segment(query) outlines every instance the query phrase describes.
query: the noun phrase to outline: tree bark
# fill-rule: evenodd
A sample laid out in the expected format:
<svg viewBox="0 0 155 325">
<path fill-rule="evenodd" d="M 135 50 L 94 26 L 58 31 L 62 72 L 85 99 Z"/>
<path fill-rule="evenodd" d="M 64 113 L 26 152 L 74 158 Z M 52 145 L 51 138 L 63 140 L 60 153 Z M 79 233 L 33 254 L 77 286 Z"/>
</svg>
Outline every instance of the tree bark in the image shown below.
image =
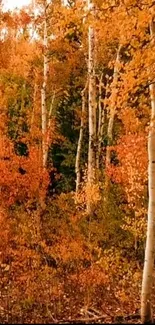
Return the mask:
<svg viewBox="0 0 155 325">
<path fill-rule="evenodd" d="M 81 91 L 82 102 L 81 119 L 80 130 L 78 142 L 77 149 L 76 160 L 75 164 L 76 180 L 76 192 L 77 194 L 80 188 L 81 176 L 80 163 L 81 153 L 83 137 L 84 125 L 84 116 L 86 108 L 86 96 L 87 82 L 86 83 L 85 88 Z"/>
<path fill-rule="evenodd" d="M 102 104 L 102 83 L 103 73 L 102 73 L 99 80 L 99 92 L 98 109 L 98 130 L 97 134 L 98 138 L 98 145 L 96 155 L 96 167 L 97 171 L 99 171 L 100 165 L 101 151 L 101 147 L 103 135 L 104 119 L 105 118 L 104 113 L 104 108 Z"/>
<path fill-rule="evenodd" d="M 155 255 L 155 87 L 154 83 L 150 83 L 149 89 L 150 87 L 151 109 L 151 117 L 149 133 L 148 138 L 148 157 L 149 161 L 148 166 L 148 187 L 149 197 L 148 212 L 147 235 L 146 243 L 145 256 L 143 275 L 142 285 L 141 300 L 141 320 L 142 324 L 153 323 L 152 314 L 151 297 L 153 281 L 154 253 Z M 152 43 L 155 35 L 155 27 L 153 21 L 150 24 L 150 32 Z"/>
<path fill-rule="evenodd" d="M 116 112 L 116 104 L 117 90 L 116 92 L 118 81 L 119 71 L 120 55 L 121 45 L 118 47 L 117 54 L 114 69 L 113 77 L 112 88 L 111 98 L 112 100 L 110 110 L 110 114 L 108 126 L 107 135 L 108 140 L 107 144 L 106 155 L 106 169 L 110 164 L 111 156 L 110 151 L 110 147 L 112 144 L 113 138 L 113 134 L 114 120 Z"/>
<path fill-rule="evenodd" d="M 88 32 L 88 100 L 89 122 L 89 139 L 88 160 L 88 183 L 90 186 L 95 183 L 96 173 L 96 86 L 95 65 L 95 31 L 93 26 L 89 25 Z M 94 13 L 94 5 L 91 0 L 88 0 L 88 10 L 92 15 L 93 17 Z M 91 206 L 92 206 L 91 202 L 87 202 L 87 209 L 90 213 L 92 211 Z"/>
<path fill-rule="evenodd" d="M 37 85 L 36 81 L 34 85 L 33 100 L 33 106 L 31 120 L 30 127 L 31 125 L 31 133 L 33 128 L 35 117 L 35 109 L 37 94 Z"/>
<path fill-rule="evenodd" d="M 52 97 L 50 108 L 50 110 L 48 116 L 47 126 L 46 135 L 45 139 L 46 145 L 44 156 L 44 166 L 45 164 L 44 168 L 47 164 L 48 152 L 50 144 L 50 133 L 51 123 L 52 119 L 51 119 L 53 107 L 55 98 L 55 91 Z"/>
</svg>

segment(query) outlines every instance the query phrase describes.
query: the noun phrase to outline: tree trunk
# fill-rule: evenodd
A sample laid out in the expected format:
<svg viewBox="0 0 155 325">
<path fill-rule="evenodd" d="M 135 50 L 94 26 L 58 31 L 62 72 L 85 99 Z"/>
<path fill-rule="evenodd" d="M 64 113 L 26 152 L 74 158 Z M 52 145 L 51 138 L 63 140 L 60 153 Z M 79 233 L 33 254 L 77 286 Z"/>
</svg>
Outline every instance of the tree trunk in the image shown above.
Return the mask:
<svg viewBox="0 0 155 325">
<path fill-rule="evenodd" d="M 113 138 L 113 134 L 114 120 L 116 112 L 116 105 L 117 89 L 117 85 L 118 81 L 119 71 L 120 55 L 121 45 L 120 45 L 117 51 L 116 61 L 115 64 L 113 78 L 112 86 L 111 101 L 111 105 L 109 114 L 110 114 L 108 126 L 107 135 L 108 140 L 106 152 L 106 169 L 110 164 L 111 156 L 110 151 L 110 147 L 112 144 Z"/>
<path fill-rule="evenodd" d="M 50 108 L 50 110 L 48 116 L 47 128 L 46 133 L 45 142 L 46 140 L 46 145 L 44 157 L 44 165 L 46 166 L 47 163 L 48 153 L 49 148 L 50 144 L 50 133 L 51 125 L 52 117 L 52 113 L 55 97 L 55 91 L 52 97 Z"/>
<path fill-rule="evenodd" d="M 43 57 L 44 63 L 44 71 L 42 88 L 41 93 L 41 100 L 42 118 L 42 150 L 43 168 L 47 167 L 46 166 L 46 153 L 47 149 L 46 140 L 47 122 L 47 116 L 46 97 L 47 81 L 48 69 L 48 65 L 47 48 L 48 44 L 47 27 L 47 19 L 46 8 L 46 4 L 45 2 L 44 13 L 44 43 L 43 41 L 44 49 L 44 53 Z"/>
<path fill-rule="evenodd" d="M 31 126 L 31 131 L 32 133 L 35 117 L 35 108 L 36 104 L 37 92 L 37 85 L 36 81 L 34 85 L 33 100 L 33 106 L 31 119 L 30 128 Z"/>
<path fill-rule="evenodd" d="M 142 285 L 141 302 L 141 322 L 144 324 L 153 323 L 152 317 L 151 296 L 153 281 L 154 253 L 155 255 L 155 86 L 152 82 L 149 87 L 150 88 L 151 108 L 151 117 L 149 133 L 148 140 L 148 157 L 149 161 L 148 168 L 148 188 L 149 194 L 148 215 L 147 234 L 145 254 L 145 260 L 144 265 Z M 155 27 L 153 21 L 150 24 L 150 31 L 152 42 L 155 35 Z"/>
<path fill-rule="evenodd" d="M 85 87 L 81 92 L 82 102 L 81 119 L 80 130 L 78 142 L 77 149 L 76 160 L 75 164 L 76 180 L 76 193 L 78 193 L 80 186 L 81 177 L 80 164 L 81 153 L 83 137 L 84 125 L 84 117 L 86 106 L 86 95 L 85 95 L 87 87 L 87 81 Z"/>
<path fill-rule="evenodd" d="M 97 134 L 98 138 L 98 146 L 96 154 L 96 167 L 97 171 L 99 171 L 100 165 L 101 151 L 101 147 L 103 135 L 104 118 L 104 108 L 102 104 L 102 82 L 103 74 L 102 72 L 99 82 L 99 92 L 98 109 L 98 130 Z"/>
<path fill-rule="evenodd" d="M 88 100 L 89 122 L 89 139 L 88 160 L 88 183 L 90 186 L 95 183 L 96 173 L 96 86 L 95 65 L 95 33 L 94 28 L 90 25 L 89 24 L 88 35 Z M 91 0 L 88 0 L 88 11 L 94 15 L 94 6 Z M 88 202 L 87 207 L 88 211 L 92 211 L 91 206 L 92 206 L 91 202 Z"/>
</svg>

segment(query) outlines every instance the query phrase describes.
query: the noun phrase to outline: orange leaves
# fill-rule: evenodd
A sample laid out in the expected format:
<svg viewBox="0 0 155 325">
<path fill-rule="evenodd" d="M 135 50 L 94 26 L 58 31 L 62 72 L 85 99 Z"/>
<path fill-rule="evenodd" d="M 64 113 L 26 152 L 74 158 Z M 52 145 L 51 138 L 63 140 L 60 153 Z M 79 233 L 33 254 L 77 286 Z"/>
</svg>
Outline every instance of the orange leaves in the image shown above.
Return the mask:
<svg viewBox="0 0 155 325">
<path fill-rule="evenodd" d="M 139 206 L 139 203 L 142 208 L 142 203 L 144 200 L 144 194 L 146 190 L 147 182 L 147 141 L 146 136 L 142 133 L 137 133 L 133 134 L 129 134 L 121 137 L 118 144 L 114 148 L 117 154 L 119 162 L 119 166 L 115 166 L 111 165 L 108 169 L 108 172 L 112 180 L 115 182 L 121 183 L 124 187 L 128 202 L 131 207 L 136 206 L 137 210 Z M 142 215 L 145 212 L 143 211 Z"/>
<path fill-rule="evenodd" d="M 120 116 L 124 126 L 124 128 L 126 135 L 132 133 L 136 133 L 141 124 L 141 123 L 137 116 L 136 115 L 136 111 L 129 107 L 127 107 L 123 109 L 119 115 Z"/>
<path fill-rule="evenodd" d="M 0 264 L 3 260 L 3 256 L 4 258 L 7 248 L 8 242 L 10 238 L 10 225 L 7 218 L 7 212 L 5 207 L 1 204 L 0 211 L 0 230 L 1 228 L 0 235 Z M 4 205 L 4 202 L 3 203 Z"/>
<path fill-rule="evenodd" d="M 101 199 L 100 191 L 99 186 L 99 184 L 90 184 L 86 182 L 83 182 L 81 185 L 81 190 L 77 193 L 75 195 L 75 201 L 77 205 L 78 206 L 85 211 L 85 208 L 89 201 L 92 205 L 96 206 Z"/>
<path fill-rule="evenodd" d="M 30 24 L 32 19 L 31 18 L 31 17 L 26 11 L 22 10 L 20 12 L 20 22 L 22 26 L 26 26 Z M 18 22 L 19 24 L 19 21 Z"/>
<path fill-rule="evenodd" d="M 84 252 L 82 242 L 81 243 L 77 240 L 72 238 L 66 237 L 67 238 L 62 238 L 58 245 L 58 246 L 55 247 L 57 253 L 59 257 L 60 258 L 61 258 L 63 262 L 67 262 L 73 259 L 78 259 L 83 257 L 85 253 Z"/>
<path fill-rule="evenodd" d="M 79 285 L 85 288 L 89 287 L 92 288 L 92 292 L 93 291 L 95 287 L 102 285 L 102 286 L 105 285 L 107 286 L 109 279 L 108 274 L 105 273 L 101 266 L 93 263 L 91 267 L 82 271 L 79 275 L 78 278 Z M 74 279 L 74 275 L 72 276 L 70 277 Z"/>
<path fill-rule="evenodd" d="M 40 150 L 34 147 L 30 148 L 29 157 L 20 157 L 15 155 L 13 148 L 12 143 L 7 140 L 7 138 L 3 137 L 3 145 L 1 146 L 0 165 L 0 178 L 1 194 L 3 199 L 5 200 L 6 204 L 10 205 L 18 200 L 22 202 L 28 199 L 43 197 L 45 196 L 46 190 L 48 183 L 48 174 L 42 169 L 41 165 Z M 2 142 L 2 135 L 1 140 Z"/>
</svg>

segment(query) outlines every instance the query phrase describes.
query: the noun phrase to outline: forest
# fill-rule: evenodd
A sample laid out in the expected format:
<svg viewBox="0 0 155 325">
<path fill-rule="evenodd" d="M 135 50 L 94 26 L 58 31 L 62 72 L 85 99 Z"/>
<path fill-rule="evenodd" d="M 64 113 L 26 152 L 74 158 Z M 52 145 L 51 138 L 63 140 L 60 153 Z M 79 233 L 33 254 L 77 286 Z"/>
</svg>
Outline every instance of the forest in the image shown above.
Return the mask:
<svg viewBox="0 0 155 325">
<path fill-rule="evenodd" d="M 147 324 L 154 323 L 155 307 L 154 261 L 155 251 L 155 0 L 33 0 L 30 5 L 12 10 L 4 10 L 4 1 L 0 0 L 0 324 L 67 324 L 114 323 Z"/>
</svg>

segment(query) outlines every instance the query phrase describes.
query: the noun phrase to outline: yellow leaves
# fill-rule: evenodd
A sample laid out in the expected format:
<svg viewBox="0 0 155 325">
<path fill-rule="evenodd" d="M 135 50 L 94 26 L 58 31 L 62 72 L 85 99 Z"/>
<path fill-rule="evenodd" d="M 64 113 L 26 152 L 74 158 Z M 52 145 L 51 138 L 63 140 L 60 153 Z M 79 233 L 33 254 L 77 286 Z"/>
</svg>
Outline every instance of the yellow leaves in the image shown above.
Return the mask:
<svg viewBox="0 0 155 325">
<path fill-rule="evenodd" d="M 77 206 L 77 207 L 79 206 L 82 210 L 85 215 L 86 209 L 87 204 L 91 204 L 92 206 L 96 206 L 101 199 L 101 195 L 99 187 L 99 184 L 91 184 L 87 182 L 87 180 L 81 184 L 81 190 L 77 193 L 75 195 L 75 202 Z"/>
<path fill-rule="evenodd" d="M 4 264 L 0 264 L 0 268 L 2 268 L 4 272 L 8 272 L 10 269 L 10 265 Z"/>
<path fill-rule="evenodd" d="M 91 202 L 93 204 L 97 204 L 100 200 L 101 198 L 99 189 L 99 185 L 97 184 L 93 184 L 87 183 L 85 187 L 86 202 Z"/>
<path fill-rule="evenodd" d="M 61 193 L 59 197 L 58 198 L 58 206 L 63 209 L 64 212 L 66 212 L 70 210 L 69 202 L 67 198 L 67 195 L 65 193 Z"/>
<path fill-rule="evenodd" d="M 132 108 L 128 107 L 124 108 L 121 112 L 119 116 L 121 117 L 122 122 L 123 122 L 126 133 L 133 132 L 131 133 L 137 132 L 138 129 L 141 124 L 140 121 L 136 115 L 136 113 Z M 136 98 L 135 99 L 136 101 Z"/>
<path fill-rule="evenodd" d="M 129 301 L 129 298 L 128 293 L 127 293 L 123 290 L 119 291 L 118 290 L 116 296 L 120 301 L 121 303 L 125 303 Z"/>
<path fill-rule="evenodd" d="M 146 209 L 142 208 L 144 209 L 139 209 L 139 211 L 135 211 L 135 217 L 132 216 L 128 216 L 124 217 L 125 224 L 122 225 L 121 228 L 127 231 L 131 232 L 136 239 L 136 240 L 140 240 L 143 239 L 144 235 L 144 234 L 146 231 L 146 213 L 147 213 Z"/>
</svg>

